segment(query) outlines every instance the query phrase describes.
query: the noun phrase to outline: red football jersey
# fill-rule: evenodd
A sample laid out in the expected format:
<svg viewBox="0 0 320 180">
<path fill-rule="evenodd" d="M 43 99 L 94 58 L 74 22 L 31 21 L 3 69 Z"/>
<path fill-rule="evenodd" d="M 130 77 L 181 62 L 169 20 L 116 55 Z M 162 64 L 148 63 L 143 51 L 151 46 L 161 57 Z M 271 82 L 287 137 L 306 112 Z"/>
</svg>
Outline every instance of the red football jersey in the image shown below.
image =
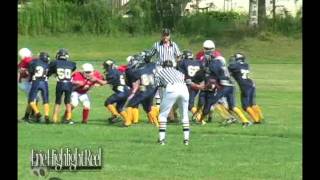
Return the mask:
<svg viewBox="0 0 320 180">
<path fill-rule="evenodd" d="M 204 51 L 202 50 L 200 51 L 196 54 L 196 58 L 197 60 L 202 61 L 204 60 Z M 221 52 L 217 50 L 216 50 L 212 52 L 212 55 L 216 57 L 218 56 L 222 56 Z"/>
<path fill-rule="evenodd" d="M 124 73 L 127 69 L 127 65 L 120 65 L 118 68 L 118 70 L 122 73 Z"/>
<path fill-rule="evenodd" d="M 21 78 L 27 78 L 28 76 L 27 71 L 26 73 L 27 69 L 28 71 L 29 65 L 33 59 L 32 57 L 27 57 L 23 58 L 20 62 L 19 61 L 18 68 L 21 69 L 19 78 L 20 77 Z"/>
<path fill-rule="evenodd" d="M 93 82 L 86 78 L 84 74 L 82 72 L 76 71 L 78 72 L 73 73 L 72 77 L 72 81 L 78 81 L 82 82 L 83 85 L 75 89 L 75 91 L 81 94 L 83 94 L 87 93 L 88 90 L 93 86 L 97 83 L 95 82 Z M 102 74 L 98 71 L 95 70 L 93 73 L 93 76 L 98 79 L 102 80 L 104 79 Z M 89 85 L 90 88 L 89 89 L 83 89 L 85 85 Z"/>
</svg>

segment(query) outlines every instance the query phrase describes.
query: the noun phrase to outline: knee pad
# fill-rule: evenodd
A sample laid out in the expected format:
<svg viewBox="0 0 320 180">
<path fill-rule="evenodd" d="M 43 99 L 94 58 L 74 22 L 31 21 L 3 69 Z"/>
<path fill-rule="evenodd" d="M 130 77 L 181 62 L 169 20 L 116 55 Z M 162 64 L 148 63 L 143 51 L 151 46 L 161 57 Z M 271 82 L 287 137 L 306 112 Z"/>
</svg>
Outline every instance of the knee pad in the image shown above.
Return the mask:
<svg viewBox="0 0 320 180">
<path fill-rule="evenodd" d="M 71 104 L 73 107 L 77 107 L 79 103 L 78 99 L 71 99 Z"/>
<path fill-rule="evenodd" d="M 89 100 L 85 100 L 83 103 L 84 108 L 89 109 L 90 109 L 90 101 Z"/>
</svg>

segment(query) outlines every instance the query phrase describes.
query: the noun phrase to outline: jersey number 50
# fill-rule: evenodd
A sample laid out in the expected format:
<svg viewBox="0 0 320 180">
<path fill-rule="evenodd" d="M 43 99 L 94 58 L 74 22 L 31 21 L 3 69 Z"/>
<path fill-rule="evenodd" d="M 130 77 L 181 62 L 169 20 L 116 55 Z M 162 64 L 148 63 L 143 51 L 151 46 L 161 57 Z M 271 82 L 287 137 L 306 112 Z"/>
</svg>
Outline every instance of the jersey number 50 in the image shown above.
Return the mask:
<svg viewBox="0 0 320 180">
<path fill-rule="evenodd" d="M 71 79 L 71 70 L 69 69 L 58 68 L 57 71 L 58 79 L 61 79 L 59 80 L 64 79 Z"/>
</svg>

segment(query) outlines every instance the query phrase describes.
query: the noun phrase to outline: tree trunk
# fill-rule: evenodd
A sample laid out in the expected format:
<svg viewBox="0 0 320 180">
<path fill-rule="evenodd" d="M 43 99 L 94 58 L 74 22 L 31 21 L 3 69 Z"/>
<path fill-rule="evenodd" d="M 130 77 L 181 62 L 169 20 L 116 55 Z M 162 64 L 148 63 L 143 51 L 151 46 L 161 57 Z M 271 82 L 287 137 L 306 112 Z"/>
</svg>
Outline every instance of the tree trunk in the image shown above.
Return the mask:
<svg viewBox="0 0 320 180">
<path fill-rule="evenodd" d="M 258 24 L 258 17 L 257 13 L 258 11 L 257 4 L 257 0 L 249 0 L 249 12 L 248 23 L 250 27 L 256 27 Z"/>
<path fill-rule="evenodd" d="M 275 22 L 276 14 L 276 0 L 272 0 L 272 11 L 273 19 Z"/>
<path fill-rule="evenodd" d="M 264 0 L 258 0 L 258 24 L 260 28 L 263 28 L 265 26 L 266 10 L 266 1 Z"/>
</svg>

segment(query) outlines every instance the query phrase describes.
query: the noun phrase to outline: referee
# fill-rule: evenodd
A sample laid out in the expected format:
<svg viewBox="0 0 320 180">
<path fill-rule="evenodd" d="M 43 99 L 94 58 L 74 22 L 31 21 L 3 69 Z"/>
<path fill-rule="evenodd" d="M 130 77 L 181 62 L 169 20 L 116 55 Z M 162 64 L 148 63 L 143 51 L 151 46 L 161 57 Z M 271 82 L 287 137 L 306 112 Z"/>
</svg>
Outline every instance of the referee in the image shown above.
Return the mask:
<svg viewBox="0 0 320 180">
<path fill-rule="evenodd" d="M 189 94 L 188 89 L 184 81 L 184 74 L 179 71 L 173 67 L 173 62 L 170 60 L 165 60 L 162 64 L 162 68 L 157 68 L 155 75 L 155 80 L 156 86 L 160 87 L 164 87 L 164 90 L 161 105 L 160 103 L 159 126 L 159 144 L 164 145 L 165 143 L 166 128 L 167 118 L 171 108 L 172 108 L 173 104 L 177 101 L 180 111 L 182 115 L 182 119 L 184 139 L 184 144 L 187 145 L 189 144 L 189 123 L 188 110 Z"/>
<path fill-rule="evenodd" d="M 158 65 L 160 65 L 164 62 L 162 61 L 169 60 L 167 59 L 173 60 L 173 66 L 176 67 L 177 61 L 180 58 L 181 54 L 181 53 L 178 46 L 175 42 L 171 41 L 170 36 L 170 30 L 166 28 L 165 27 L 162 31 L 161 41 L 155 42 L 151 50 L 151 54 L 150 52 L 151 57 L 155 55 L 156 55 L 156 64 Z"/>
<path fill-rule="evenodd" d="M 164 61 L 169 59 L 173 61 L 173 66 L 175 67 L 177 66 L 177 62 L 181 56 L 182 54 L 180 51 L 178 46 L 175 42 L 171 41 L 170 32 L 171 31 L 167 28 L 163 28 L 161 36 L 161 40 L 157 42 L 155 42 L 152 48 L 150 53 L 151 57 L 155 55 L 156 57 L 156 64 L 157 66 L 161 65 Z M 158 113 L 159 111 L 159 107 L 161 100 L 162 92 L 159 88 L 155 95 L 156 104 L 155 108 Z M 175 105 L 174 107 L 169 114 L 169 118 L 172 122 L 175 118 L 175 114 L 174 113 Z"/>
</svg>

